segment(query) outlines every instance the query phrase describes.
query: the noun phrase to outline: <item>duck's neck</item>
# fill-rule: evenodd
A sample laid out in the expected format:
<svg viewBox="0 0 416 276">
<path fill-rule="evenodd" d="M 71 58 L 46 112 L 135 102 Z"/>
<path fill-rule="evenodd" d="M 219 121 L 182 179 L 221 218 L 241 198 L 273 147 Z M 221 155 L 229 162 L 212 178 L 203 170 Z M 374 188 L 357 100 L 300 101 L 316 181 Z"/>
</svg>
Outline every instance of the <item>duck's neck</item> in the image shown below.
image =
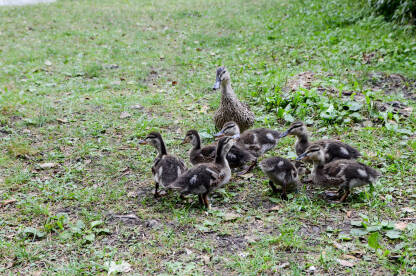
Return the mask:
<svg viewBox="0 0 416 276">
<path fill-rule="evenodd" d="M 231 81 L 229 80 L 221 82 L 221 88 L 222 96 L 222 100 L 228 100 L 236 98 L 236 96 L 233 90 L 231 85 Z"/>
<path fill-rule="evenodd" d="M 225 164 L 227 163 L 228 165 L 228 162 L 226 158 L 226 154 L 221 150 L 223 149 L 217 149 L 215 160 L 215 163 L 220 164 Z"/>
<path fill-rule="evenodd" d="M 309 145 L 308 135 L 307 133 L 303 133 L 297 136 L 298 141 L 296 142 L 306 149 Z"/>
<path fill-rule="evenodd" d="M 193 150 L 197 150 L 201 149 L 201 141 L 199 135 L 195 135 L 193 139 L 194 139 L 193 142 Z"/>
<path fill-rule="evenodd" d="M 165 144 L 163 140 L 162 139 L 158 142 L 160 142 L 159 149 L 158 147 L 159 156 L 167 155 L 167 152 Z"/>
</svg>

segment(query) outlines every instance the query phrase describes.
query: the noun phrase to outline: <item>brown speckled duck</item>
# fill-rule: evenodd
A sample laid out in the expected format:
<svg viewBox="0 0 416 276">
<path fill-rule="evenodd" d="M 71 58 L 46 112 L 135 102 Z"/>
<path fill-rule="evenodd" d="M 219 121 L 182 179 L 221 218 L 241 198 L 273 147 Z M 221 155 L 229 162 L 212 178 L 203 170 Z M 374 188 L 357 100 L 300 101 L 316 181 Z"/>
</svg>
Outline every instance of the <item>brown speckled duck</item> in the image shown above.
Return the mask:
<svg viewBox="0 0 416 276">
<path fill-rule="evenodd" d="M 241 131 L 243 131 L 253 126 L 255 119 L 254 113 L 250 109 L 246 104 L 239 101 L 231 86 L 230 74 L 224 66 L 222 66 L 217 69 L 216 76 L 216 81 L 213 88 L 215 90 L 221 88 L 221 94 L 222 92 L 220 107 L 215 113 L 214 118 L 215 125 L 217 129 L 222 129 L 224 124 L 230 121 L 233 121 L 237 123 Z"/>
<path fill-rule="evenodd" d="M 283 199 L 287 200 L 287 193 L 293 192 L 297 191 L 300 184 L 298 176 L 297 170 L 292 162 L 287 159 L 280 157 L 273 157 L 262 160 L 259 164 L 259 166 L 264 173 L 269 177 L 269 184 L 271 187 L 274 194 L 280 192 Z M 276 187 L 278 185 L 279 189 Z"/>
<path fill-rule="evenodd" d="M 210 210 L 210 205 L 208 196 L 213 191 L 223 186 L 228 183 L 231 177 L 231 171 L 226 156 L 229 151 L 235 142 L 233 138 L 229 137 L 224 137 L 219 140 L 216 151 L 216 155 L 214 161 L 209 163 L 201 163 L 189 169 L 183 174 L 173 183 L 169 185 L 169 188 L 180 192 L 181 195 L 194 194 L 198 195 L 200 203 L 203 203 L 206 208 Z"/>
<path fill-rule="evenodd" d="M 147 135 L 145 139 L 140 141 L 139 144 L 149 144 L 156 148 L 158 154 L 154 161 L 152 168 L 152 174 L 154 178 L 155 182 L 155 197 L 159 197 L 159 186 L 166 187 L 172 183 L 177 180 L 178 177 L 186 171 L 185 165 L 183 161 L 177 157 L 168 154 L 166 148 L 165 144 L 160 133 L 156 132 L 152 132 Z"/>
<path fill-rule="evenodd" d="M 331 199 L 339 200 L 339 202 L 343 202 L 348 196 L 351 190 L 355 187 L 363 186 L 363 185 L 372 183 L 381 175 L 378 171 L 364 164 L 354 160 L 340 159 L 327 163 L 325 163 L 325 153 L 323 147 L 319 145 L 312 145 L 306 149 L 306 151 L 298 156 L 297 160 L 305 159 L 313 161 L 314 167 L 312 173 L 312 179 L 314 184 L 320 185 L 326 187 L 337 187 L 339 191 L 335 193 L 331 192 L 326 192 L 327 196 Z"/>
<path fill-rule="evenodd" d="M 183 143 L 191 143 L 193 147 L 190 152 L 190 160 L 193 165 L 201 163 L 205 163 L 214 161 L 216 152 L 217 145 L 213 144 L 202 147 L 201 144 L 201 140 L 199 134 L 196 130 L 189 130 L 184 138 Z M 255 166 L 257 162 L 257 158 L 249 152 L 249 151 L 238 145 L 234 145 L 228 153 L 226 157 L 229 164 L 230 168 L 243 168 L 238 174 L 240 175 L 247 172 Z"/>
<path fill-rule="evenodd" d="M 297 136 L 297 140 L 295 146 L 296 154 L 299 155 L 305 152 L 308 147 L 312 145 L 320 145 L 323 149 L 325 160 L 323 160 L 327 163 L 335 160 L 342 159 L 356 159 L 362 155 L 358 150 L 351 146 L 345 143 L 341 142 L 337 140 L 329 139 L 324 139 L 316 141 L 309 142 L 309 136 L 305 124 L 299 121 L 292 123 L 288 130 L 281 134 L 281 138 L 282 138 L 288 135 L 293 135 Z"/>
<path fill-rule="evenodd" d="M 264 128 L 260 128 L 247 130 L 240 134 L 240 130 L 238 124 L 232 121 L 225 123 L 220 132 L 214 135 L 218 137 L 227 136 L 231 136 L 237 138 L 237 144 L 242 146 L 253 154 L 254 156 L 259 157 L 268 151 L 275 147 L 281 135 L 281 133 L 277 131 L 269 129 Z"/>
</svg>

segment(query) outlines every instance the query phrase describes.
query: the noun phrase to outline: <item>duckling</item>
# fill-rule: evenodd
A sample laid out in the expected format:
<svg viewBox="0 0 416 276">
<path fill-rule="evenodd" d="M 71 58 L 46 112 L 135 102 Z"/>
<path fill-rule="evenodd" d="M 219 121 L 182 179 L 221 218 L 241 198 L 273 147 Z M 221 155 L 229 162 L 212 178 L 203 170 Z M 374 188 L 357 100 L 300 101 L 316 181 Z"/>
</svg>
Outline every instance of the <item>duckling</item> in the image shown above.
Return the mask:
<svg viewBox="0 0 416 276">
<path fill-rule="evenodd" d="M 259 166 L 264 173 L 269 177 L 269 185 L 271 186 L 273 193 L 277 193 L 281 190 L 281 195 L 283 199 L 287 200 L 287 192 L 297 192 L 300 183 L 298 178 L 298 174 L 297 170 L 292 162 L 287 159 L 280 157 L 272 157 L 262 160 L 259 165 Z M 280 188 L 279 190 L 275 185 L 279 186 Z"/>
<path fill-rule="evenodd" d="M 210 209 L 210 205 L 208 196 L 213 191 L 223 186 L 228 183 L 231 177 L 231 171 L 226 156 L 229 151 L 236 141 L 230 137 L 224 137 L 219 140 L 216 150 L 216 155 L 214 161 L 209 163 L 201 163 L 189 169 L 183 174 L 173 183 L 169 185 L 169 188 L 178 191 L 183 195 L 190 194 L 197 194 L 200 202 L 208 209 Z"/>
<path fill-rule="evenodd" d="M 155 159 L 152 168 L 152 174 L 154 178 L 155 182 L 155 192 L 154 197 L 160 197 L 159 188 L 160 184 L 161 186 L 166 187 L 175 181 L 182 174 L 186 171 L 186 167 L 183 161 L 179 158 L 168 154 L 166 148 L 165 144 L 160 133 L 156 132 L 152 132 L 147 135 L 145 139 L 140 141 L 139 144 L 150 144 L 157 149 L 158 155 Z"/>
<path fill-rule="evenodd" d="M 309 136 L 305 124 L 300 121 L 292 123 L 288 130 L 283 133 L 280 138 L 282 138 L 288 135 L 293 135 L 297 136 L 297 140 L 295 146 L 296 154 L 299 155 L 305 152 L 306 149 L 311 145 L 319 145 L 323 147 L 324 153 L 326 163 L 336 160 L 341 159 L 355 159 L 360 158 L 361 154 L 358 150 L 351 146 L 337 140 L 329 139 L 324 139 L 312 142 L 309 142 Z"/>
<path fill-rule="evenodd" d="M 361 186 L 372 183 L 380 176 L 380 173 L 376 170 L 362 163 L 349 159 L 340 159 L 327 163 L 326 164 L 325 151 L 321 145 L 317 144 L 308 147 L 305 152 L 299 155 L 296 160 L 306 159 L 312 161 L 314 165 L 312 173 L 312 179 L 313 183 L 327 187 L 339 187 L 338 193 L 326 192 L 327 196 L 332 199 L 339 199 L 339 202 L 344 202 L 348 196 L 352 188 Z"/>
<path fill-rule="evenodd" d="M 230 74 L 224 66 L 222 66 L 217 68 L 216 77 L 216 81 L 213 88 L 215 90 L 219 89 L 221 85 L 222 96 L 221 97 L 221 101 L 219 109 L 215 112 L 214 119 L 215 125 L 217 129 L 221 129 L 226 122 L 231 121 L 235 121 L 238 125 L 242 131 L 243 131 L 253 126 L 255 118 L 254 114 L 246 104 L 239 101 L 231 86 Z"/>
<path fill-rule="evenodd" d="M 208 145 L 204 147 L 201 147 L 201 140 L 199 135 L 196 130 L 189 130 L 184 138 L 183 143 L 190 142 L 193 146 L 190 152 L 190 160 L 193 165 L 201 163 L 205 163 L 214 161 L 216 149 L 216 145 Z M 257 162 L 257 158 L 248 151 L 240 146 L 234 145 L 230 150 L 226 156 L 227 160 L 229 164 L 230 168 L 244 168 L 238 174 L 240 175 L 246 173 L 255 166 Z"/>
<path fill-rule="evenodd" d="M 237 144 L 242 146 L 253 154 L 254 156 L 259 157 L 268 151 L 275 147 L 281 135 L 280 132 L 273 130 L 264 128 L 260 128 L 247 130 L 240 134 L 240 130 L 238 125 L 234 121 L 230 121 L 225 124 L 219 133 L 213 135 L 217 137 L 228 136 L 232 136 L 237 138 Z"/>
</svg>

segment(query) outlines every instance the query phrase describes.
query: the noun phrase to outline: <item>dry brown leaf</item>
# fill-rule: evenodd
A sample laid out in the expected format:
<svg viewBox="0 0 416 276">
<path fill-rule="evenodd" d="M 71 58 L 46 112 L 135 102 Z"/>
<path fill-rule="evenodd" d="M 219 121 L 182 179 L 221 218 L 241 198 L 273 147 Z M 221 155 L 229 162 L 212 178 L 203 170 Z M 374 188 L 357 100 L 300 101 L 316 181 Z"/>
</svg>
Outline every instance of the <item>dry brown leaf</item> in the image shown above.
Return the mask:
<svg viewBox="0 0 416 276">
<path fill-rule="evenodd" d="M 63 124 L 68 123 L 68 120 L 63 118 L 61 119 L 62 118 L 57 118 L 57 122 Z"/>
<path fill-rule="evenodd" d="M 41 163 L 43 164 L 39 164 L 39 167 L 42 169 L 50 169 L 55 167 L 58 165 L 55 163 Z"/>
<path fill-rule="evenodd" d="M 3 206 L 13 203 L 17 201 L 16 199 L 8 199 L 10 200 L 6 200 L 1 203 L 2 207 Z"/>
<path fill-rule="evenodd" d="M 337 262 L 343 266 L 348 267 L 353 267 L 355 264 L 349 261 L 344 260 L 340 259 L 337 259 Z"/>
<path fill-rule="evenodd" d="M 240 177 L 247 179 L 253 177 L 253 173 L 247 173 L 239 176 L 242 176 Z"/>
<path fill-rule="evenodd" d="M 415 211 L 414 208 L 409 207 L 405 207 L 401 209 L 403 212 L 408 213 L 413 213 Z"/>
<path fill-rule="evenodd" d="M 347 217 L 350 218 L 352 214 L 352 211 L 347 211 L 346 214 Z"/>
<path fill-rule="evenodd" d="M 272 207 L 267 210 L 269 212 L 277 211 L 281 208 L 280 207 L 279 205 L 276 205 Z"/>
<path fill-rule="evenodd" d="M 120 114 L 120 119 L 123 119 L 131 117 L 131 115 L 127 112 L 125 111 Z"/>
<path fill-rule="evenodd" d="M 404 222 L 397 222 L 395 225 L 395 229 L 400 230 L 402 231 L 406 229 L 408 223 Z"/>
</svg>

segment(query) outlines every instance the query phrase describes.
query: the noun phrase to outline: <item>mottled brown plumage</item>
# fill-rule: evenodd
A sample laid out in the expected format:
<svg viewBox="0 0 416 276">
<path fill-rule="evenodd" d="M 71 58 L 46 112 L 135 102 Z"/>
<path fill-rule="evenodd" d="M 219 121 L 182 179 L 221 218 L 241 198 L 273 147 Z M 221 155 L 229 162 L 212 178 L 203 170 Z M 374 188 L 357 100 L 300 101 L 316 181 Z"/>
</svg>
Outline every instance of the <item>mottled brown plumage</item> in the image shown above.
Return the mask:
<svg viewBox="0 0 416 276">
<path fill-rule="evenodd" d="M 183 143 L 190 142 L 193 146 L 190 152 L 190 160 L 193 165 L 201 163 L 205 163 L 214 161 L 216 152 L 217 145 L 213 144 L 202 147 L 201 142 L 200 136 L 196 130 L 189 130 L 186 134 Z M 244 148 L 238 145 L 234 145 L 230 150 L 226 156 L 227 160 L 229 164 L 230 168 L 242 168 L 242 170 L 239 174 L 245 173 L 255 166 L 257 158 Z"/>
<path fill-rule="evenodd" d="M 183 161 L 177 157 L 168 154 L 163 140 L 159 132 L 152 132 L 147 135 L 145 139 L 138 142 L 141 144 L 150 144 L 158 150 L 158 154 L 154 161 L 152 168 L 152 174 L 154 178 L 155 182 L 155 197 L 159 197 L 159 186 L 166 187 L 175 181 L 176 181 L 179 176 L 187 170 Z"/>
<path fill-rule="evenodd" d="M 321 145 L 312 145 L 307 148 L 305 152 L 298 156 L 297 160 L 304 159 L 313 161 L 314 167 L 312 173 L 312 179 L 315 184 L 327 187 L 337 187 L 339 192 L 335 193 L 328 192 L 327 195 L 342 202 L 346 199 L 352 188 L 372 183 L 381 175 L 378 171 L 362 163 L 349 159 L 340 159 L 327 163 L 325 161 L 325 152 Z"/>
<path fill-rule="evenodd" d="M 183 195 L 190 194 L 194 194 L 198 195 L 200 202 L 204 204 L 207 209 L 210 209 L 210 205 L 208 196 L 213 191 L 223 186 L 228 183 L 231 177 L 231 170 L 227 160 L 226 155 L 234 144 L 235 140 L 229 137 L 224 137 L 219 140 L 214 161 L 209 163 L 201 163 L 189 169 L 183 174 L 173 183 L 168 188 L 178 191 Z"/>
<path fill-rule="evenodd" d="M 300 183 L 298 177 L 297 170 L 292 162 L 287 159 L 280 157 L 273 157 L 262 160 L 259 164 L 260 169 L 270 178 L 269 184 L 271 187 L 273 192 L 276 193 L 280 191 L 283 199 L 287 199 L 287 193 L 296 192 Z M 276 185 L 280 187 L 280 189 L 277 188 Z"/>
<path fill-rule="evenodd" d="M 316 141 L 309 142 L 309 136 L 305 124 L 299 121 L 292 124 L 288 129 L 288 130 L 281 134 L 281 138 L 289 135 L 293 135 L 297 136 L 297 140 L 295 146 L 296 154 L 299 155 L 305 152 L 308 147 L 312 145 L 318 145 L 322 147 L 324 152 L 325 163 L 340 159 L 358 159 L 361 155 L 359 151 L 353 147 L 347 144 L 337 140 L 329 139 L 324 139 Z"/>
<path fill-rule="evenodd" d="M 259 157 L 276 146 L 281 134 L 277 131 L 265 128 L 261 128 L 251 129 L 247 130 L 240 134 L 240 130 L 238 125 L 235 122 L 231 121 L 225 124 L 219 133 L 214 135 L 219 137 L 226 136 L 232 136 L 237 138 L 237 145 L 240 145 L 252 153 L 254 156 Z"/>
<path fill-rule="evenodd" d="M 221 87 L 221 93 L 222 93 L 220 106 L 214 115 L 214 119 L 215 125 L 217 129 L 221 129 L 225 123 L 231 121 L 235 121 L 238 125 L 242 131 L 243 131 L 253 126 L 255 118 L 254 114 L 246 104 L 239 101 L 237 97 L 232 88 L 231 83 L 230 75 L 225 67 L 218 67 L 216 75 L 216 81 L 214 86 L 214 90 Z"/>
</svg>

